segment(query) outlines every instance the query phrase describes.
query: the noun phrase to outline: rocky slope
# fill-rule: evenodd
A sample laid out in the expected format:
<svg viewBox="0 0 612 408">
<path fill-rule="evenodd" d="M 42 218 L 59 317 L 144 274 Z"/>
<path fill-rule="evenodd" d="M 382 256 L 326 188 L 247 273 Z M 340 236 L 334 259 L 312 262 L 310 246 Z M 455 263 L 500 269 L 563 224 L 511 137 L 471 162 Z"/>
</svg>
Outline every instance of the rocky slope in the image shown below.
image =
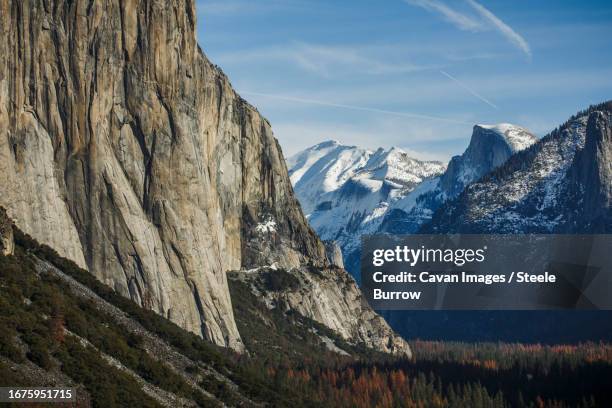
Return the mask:
<svg viewBox="0 0 612 408">
<path fill-rule="evenodd" d="M 316 364 L 355 363 L 363 359 L 373 362 L 378 358 L 386 359 L 390 356 L 347 344 L 336 332 L 305 317 L 295 310 L 266 307 L 263 298 L 255 296 L 246 286 L 235 280 L 230 280 L 232 295 L 242 301 L 234 303 L 237 323 L 249 349 L 249 356 L 235 354 L 231 349 L 218 347 L 182 329 L 160 316 L 139 306 L 118 294 L 70 261 L 15 229 L 15 256 L 7 257 L 0 254 L 0 304 L 4 312 L 1 319 L 3 329 L 0 333 L 0 383 L 18 386 L 75 387 L 78 406 L 183 407 L 220 407 L 305 406 L 318 396 L 280 385 L 265 367 L 279 367 L 272 361 L 280 361 L 302 367 L 306 361 Z M 276 281 L 264 290 L 277 292 L 285 286 Z M 240 278 L 245 272 L 235 272 Z"/>
<path fill-rule="evenodd" d="M 369 150 L 353 146 L 346 146 L 334 141 L 327 141 L 307 149 L 288 159 L 289 173 L 297 195 L 311 225 L 323 239 L 337 242 L 342 251 L 347 269 L 354 273 L 361 235 L 377 232 L 388 210 L 394 203 L 409 194 L 416 186 L 441 174 L 446 169 L 442 163 L 434 161 L 423 161 L 412 158 L 404 151 L 398 148 Z"/>
<path fill-rule="evenodd" d="M 196 42 L 194 0 L 147 2 L 111 0 L 84 2 L 13 0 L 0 3 L 0 31 L 4 40 L 0 45 L 0 202 L 21 229 L 78 263 L 118 292 L 221 345 L 241 350 L 243 346 L 234 319 L 225 271 L 274 264 L 290 269 L 306 264 L 325 266 L 325 247 L 309 227 L 295 199 L 280 149 L 267 121 L 234 91 L 225 75 L 204 56 Z M 394 334 L 383 324 L 384 329 L 391 338 Z"/>
<path fill-rule="evenodd" d="M 530 148 L 513 156 L 507 163 L 471 185 L 455 200 L 449 202 L 436 213 L 430 224 L 424 226 L 423 231 L 432 231 L 482 233 L 551 233 L 612 232 L 612 124 L 612 103 L 608 102 L 590 108 L 574 117 Z"/>
<path fill-rule="evenodd" d="M 273 267 L 266 267 L 238 273 L 232 273 L 230 278 L 248 285 L 257 298 L 262 299 L 269 309 L 279 308 L 284 311 L 293 311 L 319 322 L 326 322 L 326 326 L 338 333 L 349 344 L 397 354 L 410 355 L 410 350 L 406 348 L 405 342 L 399 337 L 389 337 L 385 320 L 368 307 L 356 307 L 363 301 L 361 293 L 354 280 L 348 273 L 335 267 L 322 269 L 312 268 L 294 269 L 287 271 Z"/>
</svg>

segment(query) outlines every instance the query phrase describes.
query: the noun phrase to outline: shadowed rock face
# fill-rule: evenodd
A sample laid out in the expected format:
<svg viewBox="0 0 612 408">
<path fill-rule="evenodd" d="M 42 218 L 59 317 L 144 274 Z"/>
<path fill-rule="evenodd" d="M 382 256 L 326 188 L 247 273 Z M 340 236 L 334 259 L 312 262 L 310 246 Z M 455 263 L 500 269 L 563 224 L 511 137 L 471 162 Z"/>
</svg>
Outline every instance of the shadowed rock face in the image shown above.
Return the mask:
<svg viewBox="0 0 612 408">
<path fill-rule="evenodd" d="M 589 116 L 586 129 L 586 137 L 584 149 L 578 153 L 569 175 L 571 179 L 569 195 L 577 200 L 578 205 L 570 226 L 586 231 L 599 232 L 608 232 L 612 227 L 612 104 L 608 110 L 596 111 Z"/>
<path fill-rule="evenodd" d="M 120 293 L 217 343 L 239 350 L 243 348 L 234 320 L 225 271 L 273 263 L 289 269 L 304 263 L 325 265 L 325 248 L 307 224 L 293 194 L 282 155 L 267 120 L 235 93 L 225 75 L 204 56 L 195 40 L 195 9 L 193 0 L 146 1 L 128 0 L 99 0 L 87 2 L 51 0 L 8 0 L 0 3 L 0 167 L 0 202 L 21 229 L 84 267 Z"/>
<path fill-rule="evenodd" d="M 0 254 L 5 255 L 12 255 L 14 252 L 14 241 L 12 223 L 8 217 L 4 208 L 0 207 Z"/>
<path fill-rule="evenodd" d="M 476 180 L 493 169 L 505 163 L 508 158 L 516 152 L 516 148 L 502 131 L 497 127 L 491 126 L 475 125 L 473 131 L 469 146 L 462 155 L 453 157 L 445 173 L 440 177 L 440 188 L 449 197 L 455 197 L 461 193 L 466 185 Z M 514 126 L 510 129 L 512 133 L 520 133 L 521 138 L 527 141 L 526 145 L 533 143 L 538 139 L 524 129 Z"/>
</svg>

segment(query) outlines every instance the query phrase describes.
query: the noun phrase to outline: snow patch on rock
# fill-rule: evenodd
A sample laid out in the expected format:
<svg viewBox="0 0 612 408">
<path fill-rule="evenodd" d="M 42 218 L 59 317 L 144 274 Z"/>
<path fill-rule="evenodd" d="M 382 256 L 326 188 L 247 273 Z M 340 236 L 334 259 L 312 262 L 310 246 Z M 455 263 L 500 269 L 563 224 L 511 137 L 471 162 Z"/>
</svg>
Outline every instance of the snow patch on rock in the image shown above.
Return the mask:
<svg viewBox="0 0 612 408">
<path fill-rule="evenodd" d="M 267 233 L 271 233 L 276 232 L 276 222 L 273 220 L 269 219 L 265 221 L 257 224 L 255 228 L 258 233 L 262 234 Z"/>
<path fill-rule="evenodd" d="M 528 130 L 519 126 L 507 123 L 499 123 L 501 124 L 489 125 L 483 125 L 485 124 L 476 125 L 484 129 L 491 130 L 504 138 L 513 152 L 517 152 L 526 149 L 535 143 L 538 139 Z"/>
</svg>

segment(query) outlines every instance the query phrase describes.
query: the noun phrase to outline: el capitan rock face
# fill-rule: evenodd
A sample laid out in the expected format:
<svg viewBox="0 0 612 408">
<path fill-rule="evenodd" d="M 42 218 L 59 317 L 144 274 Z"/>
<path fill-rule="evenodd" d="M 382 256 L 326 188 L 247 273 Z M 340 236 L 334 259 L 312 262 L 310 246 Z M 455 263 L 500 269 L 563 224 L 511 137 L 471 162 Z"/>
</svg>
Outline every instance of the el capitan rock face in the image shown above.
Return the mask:
<svg viewBox="0 0 612 408">
<path fill-rule="evenodd" d="M 283 157 L 268 122 L 233 90 L 227 77 L 203 55 L 195 39 L 195 9 L 193 0 L 152 1 L 104 0 L 89 2 L 67 2 L 56 0 L 11 0 L 0 3 L 0 119 L 0 202 L 21 229 L 84 267 L 116 291 L 221 345 L 242 349 L 242 341 L 235 325 L 225 272 L 274 263 L 289 270 L 304 263 L 325 266 L 325 247 L 308 225 L 293 194 Z M 384 322 L 376 329 L 396 338 Z"/>
<path fill-rule="evenodd" d="M 235 109 L 233 96 L 224 96 L 229 87 L 198 51 L 193 32 L 195 15 L 192 2 L 176 1 L 164 3 L 108 1 L 90 3 L 26 1 L 3 2 L 1 13 L 3 34 L 1 98 L 2 102 L 0 145 L 2 164 L 1 200 L 20 228 L 80 264 L 121 293 L 216 342 L 240 348 L 240 337 L 233 321 L 224 267 L 240 265 L 238 244 L 225 241 L 222 203 L 215 197 L 214 160 L 208 160 L 223 134 L 241 125 L 231 117 Z M 220 132 L 212 132 L 215 121 Z"/>
</svg>

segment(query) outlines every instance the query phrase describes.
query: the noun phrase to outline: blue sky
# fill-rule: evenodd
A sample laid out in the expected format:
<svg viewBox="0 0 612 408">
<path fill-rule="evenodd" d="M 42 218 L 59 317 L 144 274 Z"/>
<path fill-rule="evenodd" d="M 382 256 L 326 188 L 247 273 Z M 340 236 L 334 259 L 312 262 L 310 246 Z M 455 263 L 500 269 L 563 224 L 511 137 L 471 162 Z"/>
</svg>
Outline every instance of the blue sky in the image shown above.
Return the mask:
<svg viewBox="0 0 612 408">
<path fill-rule="evenodd" d="M 508 122 L 525 126 L 541 137 L 574 113 L 590 104 L 612 99 L 612 1 L 442 0 L 355 0 L 349 1 L 285 0 L 198 0 L 198 41 L 210 59 L 224 70 L 239 93 L 269 119 L 287 156 L 313 144 L 330 139 L 371 148 L 397 146 L 410 150 L 418 157 L 446 159 L 465 150 L 474 124 Z"/>
</svg>

